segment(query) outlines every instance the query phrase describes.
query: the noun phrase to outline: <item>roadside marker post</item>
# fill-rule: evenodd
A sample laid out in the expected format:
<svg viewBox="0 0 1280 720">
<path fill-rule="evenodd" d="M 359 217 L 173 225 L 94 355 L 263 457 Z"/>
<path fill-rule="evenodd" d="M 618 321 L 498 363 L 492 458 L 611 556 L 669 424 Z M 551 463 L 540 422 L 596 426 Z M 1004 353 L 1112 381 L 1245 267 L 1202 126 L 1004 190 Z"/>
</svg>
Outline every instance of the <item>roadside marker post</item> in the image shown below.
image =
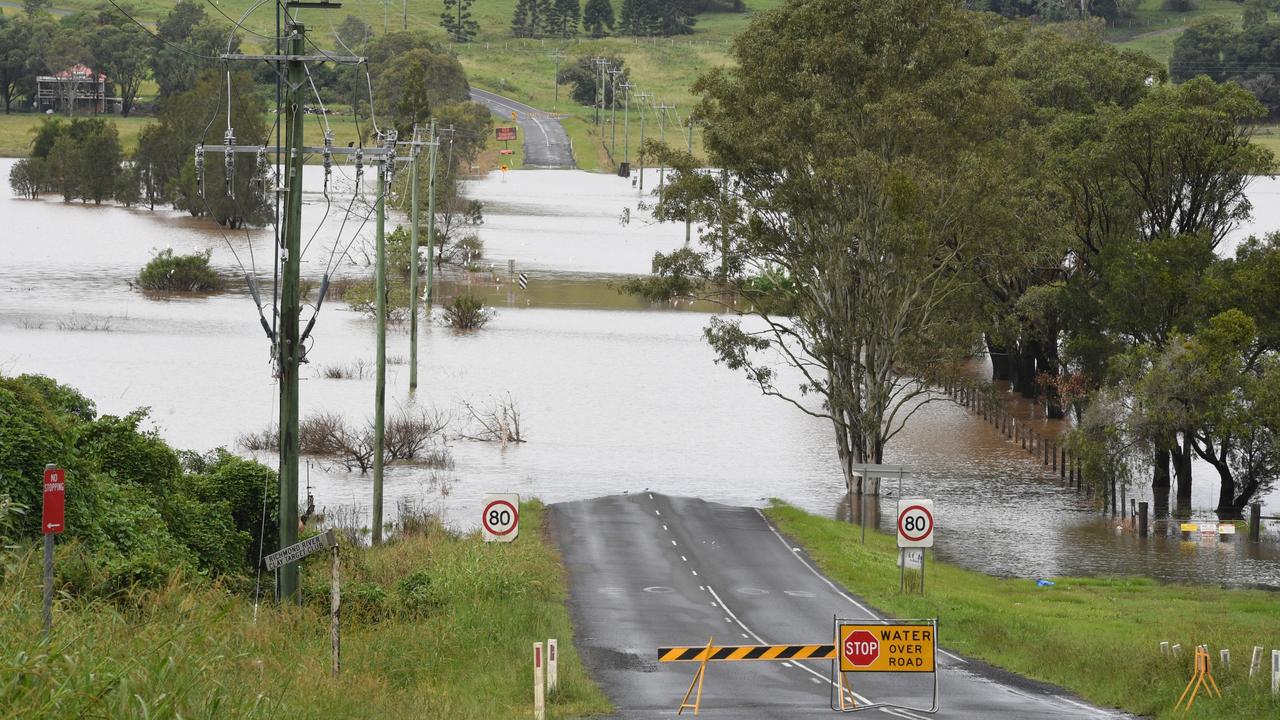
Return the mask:
<svg viewBox="0 0 1280 720">
<path fill-rule="evenodd" d="M 1272 652 L 1271 690 L 1273 695 L 1280 695 L 1280 650 L 1273 649 Z"/>
<path fill-rule="evenodd" d="M 543 647 L 541 642 L 534 642 L 533 646 L 534 670 L 534 714 L 535 720 L 545 720 L 545 705 L 544 684 Z"/>
<path fill-rule="evenodd" d="M 1262 658 L 1263 650 L 1262 646 L 1254 646 L 1253 648 L 1251 661 L 1248 675 L 1251 679 L 1256 676 L 1260 670 Z"/>
<path fill-rule="evenodd" d="M 550 695 L 556 693 L 558 684 L 558 664 L 557 641 L 554 637 L 547 640 L 547 690 Z"/>
<path fill-rule="evenodd" d="M 1159 644 L 1161 656 L 1168 656 L 1170 651 L 1168 642 L 1164 641 Z"/>
<path fill-rule="evenodd" d="M 1230 668 L 1230 651 L 1226 648 L 1222 648 L 1220 651 L 1220 663 L 1224 672 L 1229 672 Z"/>
<path fill-rule="evenodd" d="M 47 464 L 43 474 L 42 515 L 41 527 L 44 540 L 43 597 L 42 605 L 44 628 L 47 637 L 52 633 L 52 611 L 55 535 L 63 533 L 65 526 L 65 470 L 57 468 L 55 464 Z"/>
</svg>

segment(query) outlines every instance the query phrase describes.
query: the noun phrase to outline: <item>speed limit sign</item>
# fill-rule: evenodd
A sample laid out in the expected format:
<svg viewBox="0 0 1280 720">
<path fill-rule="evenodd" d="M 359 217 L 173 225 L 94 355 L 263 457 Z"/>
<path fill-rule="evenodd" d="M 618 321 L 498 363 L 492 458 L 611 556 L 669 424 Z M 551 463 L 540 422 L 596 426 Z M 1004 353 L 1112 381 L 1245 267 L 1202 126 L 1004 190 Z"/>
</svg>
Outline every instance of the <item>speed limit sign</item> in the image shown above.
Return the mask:
<svg viewBox="0 0 1280 720">
<path fill-rule="evenodd" d="M 486 542 L 511 542 L 518 536 L 519 520 L 519 494 L 491 494 L 484 497 L 482 505 L 481 522 L 483 538 Z"/>
<path fill-rule="evenodd" d="M 933 547 L 934 542 L 935 517 L 932 500 L 917 498 L 901 498 L 898 503 L 897 524 L 897 546 L 903 548 Z"/>
</svg>

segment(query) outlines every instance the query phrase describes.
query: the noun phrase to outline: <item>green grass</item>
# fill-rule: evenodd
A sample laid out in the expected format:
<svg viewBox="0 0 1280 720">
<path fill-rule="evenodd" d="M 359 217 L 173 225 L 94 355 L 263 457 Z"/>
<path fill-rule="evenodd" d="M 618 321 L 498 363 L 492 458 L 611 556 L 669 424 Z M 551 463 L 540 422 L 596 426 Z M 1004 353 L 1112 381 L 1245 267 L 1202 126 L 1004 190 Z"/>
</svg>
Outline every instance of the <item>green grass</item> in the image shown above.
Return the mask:
<svg viewBox="0 0 1280 720">
<path fill-rule="evenodd" d="M 0 115 L 0 157 L 24 157 L 28 155 L 35 130 L 46 116 L 32 113 L 16 113 L 9 115 Z M 122 146 L 126 151 L 131 151 L 136 145 L 138 134 L 147 123 L 154 122 L 154 118 L 136 117 L 123 118 L 116 115 L 103 115 L 105 119 L 116 124 L 119 132 Z"/>
<path fill-rule="evenodd" d="M 559 692 L 550 698 L 548 718 L 571 718 L 607 713 L 608 702 L 587 676 L 573 646 L 562 564 L 545 536 L 543 506 L 535 502 L 521 506 L 521 536 L 514 544 L 483 543 L 476 534 L 457 538 L 436 525 L 375 550 L 344 551 L 342 674 L 330 677 L 326 557 L 315 555 L 303 567 L 304 608 L 263 605 L 255 621 L 251 602 L 214 587 L 176 582 L 158 591 L 142 593 L 121 604 L 58 598 L 51 642 L 41 641 L 39 552 L 33 547 L 0 586 L 0 717 L 4 719 L 48 717 L 371 718 L 413 717 L 487 720 L 530 716 L 532 701 L 531 643 L 555 636 L 559 642 Z M 416 593 L 396 588 L 404 578 L 416 578 Z M 373 585 L 383 588 L 385 599 L 375 602 Z M 68 551 L 59 549 L 60 562 L 67 562 Z"/>
<path fill-rule="evenodd" d="M 1162 9 L 1162 0 L 1144 0 L 1134 18 L 1119 21 L 1107 33 L 1109 38 L 1120 46 L 1145 52 L 1167 65 L 1172 53 L 1173 43 L 1185 28 L 1200 19 L 1212 16 L 1225 17 L 1238 26 L 1242 15 L 1243 5 L 1233 0 L 1200 0 L 1198 9 L 1183 13 L 1173 12 Z"/>
<path fill-rule="evenodd" d="M 1280 699 L 1269 694 L 1268 680 L 1246 678 L 1248 658 L 1253 644 L 1266 648 L 1262 674 L 1268 675 L 1270 649 L 1280 647 L 1280 597 L 1273 593 L 1202 586 L 1169 585 L 1142 578 L 1055 578 L 1053 587 L 1038 588 L 1034 580 L 996 578 L 929 559 L 926 596 L 898 594 L 895 538 L 875 532 L 868 533 L 866 546 L 859 544 L 859 527 L 811 515 L 777 501 L 765 512 L 781 531 L 806 548 L 825 573 L 892 617 L 939 617 L 939 639 L 945 647 L 1010 671 L 1065 687 L 1093 702 L 1159 718 L 1183 717 L 1172 709 L 1190 676 L 1191 650 L 1198 644 L 1209 644 L 1213 657 L 1213 671 L 1224 698 L 1196 700 L 1194 718 L 1275 718 L 1280 711 Z M 1187 650 L 1177 662 L 1159 655 L 1159 642 L 1179 643 Z M 1233 664 L 1230 672 L 1217 665 L 1218 648 L 1231 648 Z"/>
</svg>

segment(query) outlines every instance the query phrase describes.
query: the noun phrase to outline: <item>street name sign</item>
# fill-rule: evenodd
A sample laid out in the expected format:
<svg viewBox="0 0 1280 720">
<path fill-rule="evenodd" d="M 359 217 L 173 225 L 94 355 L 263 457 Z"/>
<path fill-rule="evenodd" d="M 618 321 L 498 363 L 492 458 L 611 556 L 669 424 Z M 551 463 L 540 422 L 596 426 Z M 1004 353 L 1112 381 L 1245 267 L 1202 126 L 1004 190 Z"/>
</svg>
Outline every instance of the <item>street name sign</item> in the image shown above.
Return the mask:
<svg viewBox="0 0 1280 720">
<path fill-rule="evenodd" d="M 512 493 L 486 495 L 483 500 L 481 518 L 483 538 L 486 542 L 511 542 L 517 538 L 519 530 L 519 495 Z"/>
<path fill-rule="evenodd" d="M 899 548 L 922 548 L 933 547 L 935 526 L 933 501 L 921 498 L 900 498 L 898 505 L 897 520 L 897 544 Z"/>
<path fill-rule="evenodd" d="M 65 469 L 48 466 L 44 471 L 43 478 L 43 500 L 41 529 L 43 534 L 61 534 L 65 527 L 64 519 L 65 509 Z"/>
<path fill-rule="evenodd" d="M 936 640 L 936 626 L 931 623 L 912 624 L 840 624 L 839 629 L 840 672 L 935 672 Z"/>
<path fill-rule="evenodd" d="M 921 569 L 923 566 L 923 549 L 902 549 L 897 562 L 897 566 L 913 569 Z"/>
<path fill-rule="evenodd" d="M 313 553 L 323 549 L 330 549 L 336 545 L 336 534 L 332 528 L 325 532 L 294 544 L 267 556 L 264 561 L 267 571 L 274 571 L 283 565 L 297 561 Z"/>
</svg>

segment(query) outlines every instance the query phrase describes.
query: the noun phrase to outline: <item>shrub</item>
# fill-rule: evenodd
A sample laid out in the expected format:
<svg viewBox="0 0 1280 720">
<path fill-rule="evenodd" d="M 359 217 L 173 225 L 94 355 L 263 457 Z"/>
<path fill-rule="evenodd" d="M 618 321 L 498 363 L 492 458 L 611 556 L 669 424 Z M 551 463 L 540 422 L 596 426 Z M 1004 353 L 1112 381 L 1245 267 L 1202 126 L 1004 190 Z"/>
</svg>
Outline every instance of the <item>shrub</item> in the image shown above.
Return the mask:
<svg viewBox="0 0 1280 720">
<path fill-rule="evenodd" d="M 123 417 L 106 415 L 91 423 L 78 443 L 78 449 L 96 458 L 101 469 L 128 483 L 149 486 L 157 496 L 162 494 L 166 485 L 181 475 L 181 466 L 178 456 L 159 436 L 155 430 L 140 431 L 139 426 L 148 413 L 146 409 L 139 409 Z"/>
<path fill-rule="evenodd" d="M 146 290 L 176 292 L 208 292 L 221 290 L 225 284 L 223 279 L 210 266 L 211 252 L 207 250 L 189 255 L 175 255 L 171 249 L 165 249 L 157 254 L 143 269 L 138 275 L 138 284 Z"/>
<path fill-rule="evenodd" d="M 492 313 L 484 307 L 482 301 L 476 296 L 469 294 L 463 294 L 455 297 L 444 306 L 444 319 L 447 324 L 457 330 L 473 330 L 482 328 L 492 317 Z"/>
</svg>

